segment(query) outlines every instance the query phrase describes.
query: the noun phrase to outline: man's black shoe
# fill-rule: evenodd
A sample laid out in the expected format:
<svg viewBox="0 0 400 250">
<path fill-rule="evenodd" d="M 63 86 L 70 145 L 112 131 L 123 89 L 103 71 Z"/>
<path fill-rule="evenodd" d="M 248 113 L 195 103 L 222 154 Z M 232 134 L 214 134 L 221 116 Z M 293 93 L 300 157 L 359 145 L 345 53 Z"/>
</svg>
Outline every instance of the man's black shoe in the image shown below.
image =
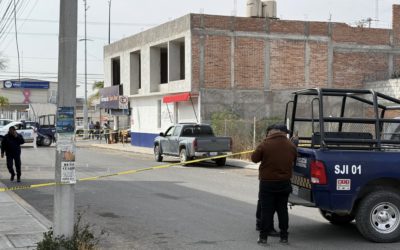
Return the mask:
<svg viewBox="0 0 400 250">
<path fill-rule="evenodd" d="M 284 244 L 288 244 L 288 238 L 281 238 L 280 241 L 280 243 Z"/>
<path fill-rule="evenodd" d="M 19 178 L 17 178 L 17 182 L 21 182 L 21 179 Z"/>
<path fill-rule="evenodd" d="M 273 229 L 268 232 L 268 236 L 275 237 L 279 237 L 280 235 L 281 234 L 274 229 Z"/>
<path fill-rule="evenodd" d="M 267 238 L 265 238 L 259 237 L 257 243 L 262 245 L 266 245 L 267 243 Z"/>
<path fill-rule="evenodd" d="M 10 178 L 10 181 L 14 181 L 15 174 L 12 174 Z"/>
</svg>

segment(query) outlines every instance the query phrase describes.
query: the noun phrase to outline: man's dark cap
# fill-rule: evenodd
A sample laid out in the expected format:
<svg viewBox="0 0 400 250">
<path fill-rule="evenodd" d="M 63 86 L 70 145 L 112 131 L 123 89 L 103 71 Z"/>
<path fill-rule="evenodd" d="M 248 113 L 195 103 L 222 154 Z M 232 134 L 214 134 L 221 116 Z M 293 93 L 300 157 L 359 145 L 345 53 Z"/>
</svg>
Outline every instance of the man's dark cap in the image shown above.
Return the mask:
<svg viewBox="0 0 400 250">
<path fill-rule="evenodd" d="M 290 133 L 290 130 L 288 130 L 287 126 L 283 124 L 274 124 L 272 129 L 280 130 L 281 131 L 288 134 Z"/>
</svg>

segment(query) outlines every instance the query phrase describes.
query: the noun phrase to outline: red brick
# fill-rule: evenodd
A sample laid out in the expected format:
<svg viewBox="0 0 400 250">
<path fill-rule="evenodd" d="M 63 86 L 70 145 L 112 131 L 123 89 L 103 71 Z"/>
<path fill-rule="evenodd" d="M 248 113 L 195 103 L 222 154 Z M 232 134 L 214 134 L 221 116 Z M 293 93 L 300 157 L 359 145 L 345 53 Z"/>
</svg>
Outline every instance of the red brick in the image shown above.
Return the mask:
<svg viewBox="0 0 400 250">
<path fill-rule="evenodd" d="M 271 89 L 285 89 L 300 88 L 305 86 L 305 77 L 304 73 L 305 63 L 305 58 L 304 54 L 305 48 L 305 43 L 302 41 L 294 41 L 277 40 L 271 41 L 270 60 L 270 81 Z"/>
<path fill-rule="evenodd" d="M 231 63 L 231 40 L 229 37 L 215 36 L 207 36 L 205 39 L 205 49 L 204 68 L 204 72 L 205 78 L 204 87 L 208 88 L 212 88 L 223 89 L 230 88 L 231 84 L 231 69 L 230 71 Z"/>
<path fill-rule="evenodd" d="M 261 39 L 237 38 L 235 46 L 235 86 L 239 89 L 263 89 L 264 85 L 265 73 L 265 41 Z"/>
<path fill-rule="evenodd" d="M 393 41 L 395 46 L 400 46 L 400 5 L 393 5 L 392 12 L 392 19 L 393 37 L 394 38 Z"/>
<path fill-rule="evenodd" d="M 270 20 L 270 22 L 269 31 L 272 33 L 285 33 L 300 34 L 304 34 L 305 27 L 304 22 L 299 21 L 295 21 L 275 20 Z"/>
<path fill-rule="evenodd" d="M 310 22 L 309 25 L 309 33 L 310 35 L 327 36 L 328 34 L 328 23 L 326 22 Z"/>
<path fill-rule="evenodd" d="M 309 42 L 310 50 L 310 58 L 309 77 L 310 81 L 309 83 L 309 87 L 327 87 L 328 79 L 328 46 L 326 43 L 318 42 Z"/>
<path fill-rule="evenodd" d="M 192 39 L 192 60 L 191 58 L 192 66 L 192 82 L 191 80 L 192 87 L 192 91 L 193 93 L 197 93 L 199 92 L 200 74 L 200 37 L 198 36 L 194 36 L 193 34 Z"/>
<path fill-rule="evenodd" d="M 332 38 L 334 42 L 338 42 L 355 43 L 365 45 L 390 45 L 390 30 L 384 29 L 367 28 L 353 27 L 343 24 L 339 23 L 335 23 L 334 25 Z"/>
<path fill-rule="evenodd" d="M 239 17 L 235 18 L 235 30 L 238 31 L 258 32 L 265 32 L 265 24 L 266 22 L 264 18 L 248 18 Z"/>
<path fill-rule="evenodd" d="M 388 60 L 387 55 L 378 53 L 340 53 L 336 52 L 334 55 L 334 62 L 333 66 L 334 78 L 334 87 L 343 88 L 357 88 L 362 87 L 364 79 L 375 80 L 383 80 L 379 78 L 384 78 L 387 76 L 388 64 Z"/>
</svg>

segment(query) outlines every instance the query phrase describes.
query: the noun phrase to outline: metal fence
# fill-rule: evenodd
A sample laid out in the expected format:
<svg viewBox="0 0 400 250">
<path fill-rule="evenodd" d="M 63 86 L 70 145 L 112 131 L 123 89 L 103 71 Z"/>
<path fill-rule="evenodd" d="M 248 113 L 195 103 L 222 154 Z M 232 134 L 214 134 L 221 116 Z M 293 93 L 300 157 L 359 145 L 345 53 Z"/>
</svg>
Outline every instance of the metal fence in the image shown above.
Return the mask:
<svg viewBox="0 0 400 250">
<path fill-rule="evenodd" d="M 258 121 L 254 116 L 253 120 L 233 119 L 215 119 L 211 121 L 211 126 L 213 127 L 214 133 L 218 136 L 228 136 L 232 138 L 233 143 L 232 148 L 232 152 L 240 152 L 254 149 L 265 137 L 265 132 L 268 126 L 275 123 L 283 121 L 276 118 L 265 118 Z M 241 155 L 237 158 L 244 159 L 249 159 L 250 155 Z"/>
<path fill-rule="evenodd" d="M 3 119 L 8 119 L 16 121 L 23 120 L 29 120 L 29 115 L 27 111 L 0 111 L 0 118 Z"/>
</svg>

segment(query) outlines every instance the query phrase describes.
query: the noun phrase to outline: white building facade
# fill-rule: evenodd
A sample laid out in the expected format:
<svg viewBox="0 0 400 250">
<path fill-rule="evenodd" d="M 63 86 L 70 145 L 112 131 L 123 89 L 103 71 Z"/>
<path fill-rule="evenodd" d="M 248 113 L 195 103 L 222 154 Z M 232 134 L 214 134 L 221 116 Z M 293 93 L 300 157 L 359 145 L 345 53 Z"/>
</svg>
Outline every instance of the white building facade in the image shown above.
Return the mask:
<svg viewBox="0 0 400 250">
<path fill-rule="evenodd" d="M 198 94 L 192 93 L 191 58 L 191 45 L 190 18 L 187 16 L 131 37 L 122 40 L 105 47 L 104 59 L 105 65 L 105 87 L 123 84 L 123 95 L 129 96 L 130 105 L 131 143 L 136 146 L 152 147 L 154 138 L 161 132 L 165 130 L 174 123 L 185 122 L 200 122 L 199 109 L 199 99 Z"/>
</svg>

